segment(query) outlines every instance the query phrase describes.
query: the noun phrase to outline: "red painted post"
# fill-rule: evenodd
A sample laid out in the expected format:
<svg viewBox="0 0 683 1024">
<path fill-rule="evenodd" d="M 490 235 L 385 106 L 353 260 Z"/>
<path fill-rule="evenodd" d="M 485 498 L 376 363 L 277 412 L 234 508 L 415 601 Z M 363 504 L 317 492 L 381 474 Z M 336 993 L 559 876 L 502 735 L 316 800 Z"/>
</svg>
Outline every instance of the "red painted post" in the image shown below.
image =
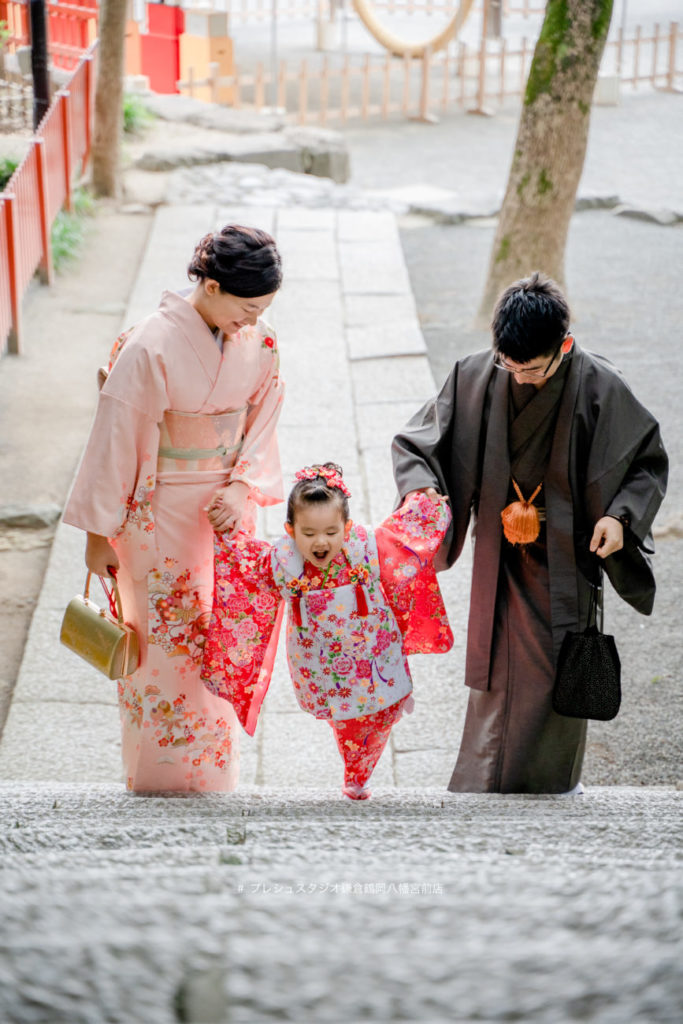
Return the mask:
<svg viewBox="0 0 683 1024">
<path fill-rule="evenodd" d="M 72 211 L 72 157 L 71 134 L 71 115 L 70 92 L 65 89 L 60 95 L 60 103 L 62 115 L 62 138 L 64 165 L 65 183 L 65 199 L 64 206 L 66 210 Z"/>
<path fill-rule="evenodd" d="M 85 114 L 85 147 L 81 163 L 81 175 L 85 172 L 89 161 L 92 141 L 93 101 L 94 78 L 93 69 L 93 60 L 91 55 L 87 55 L 83 59 L 85 63 L 85 80 L 84 84 L 85 94 L 84 110 Z"/>
<path fill-rule="evenodd" d="M 8 353 L 16 355 L 21 354 L 22 343 L 21 316 L 21 297 L 19 279 L 19 262 L 17 248 L 18 240 L 17 236 L 14 205 L 15 201 L 15 194 L 4 192 L 3 197 L 3 203 L 6 220 L 6 231 L 8 244 L 9 266 L 9 280 L 11 319 L 11 325 L 8 337 Z"/>
<path fill-rule="evenodd" d="M 53 269 L 51 248 L 49 214 L 48 209 L 48 189 L 47 168 L 45 150 L 45 140 L 41 137 L 36 137 L 34 141 L 37 148 L 36 158 L 38 186 L 38 199 L 42 253 L 42 257 L 39 266 L 39 274 L 42 284 L 53 284 Z"/>
</svg>

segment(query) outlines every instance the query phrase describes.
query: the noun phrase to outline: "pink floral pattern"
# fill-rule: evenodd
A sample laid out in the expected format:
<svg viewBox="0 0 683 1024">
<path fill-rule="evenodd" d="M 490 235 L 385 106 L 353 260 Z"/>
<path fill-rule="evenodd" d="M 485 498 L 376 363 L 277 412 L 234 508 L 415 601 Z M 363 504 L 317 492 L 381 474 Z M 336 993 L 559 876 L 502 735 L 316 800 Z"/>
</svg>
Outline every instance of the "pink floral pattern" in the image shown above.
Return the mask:
<svg viewBox="0 0 683 1024">
<path fill-rule="evenodd" d="M 199 591 L 191 585 L 192 579 L 189 569 L 175 576 L 171 571 L 156 570 L 150 573 L 149 586 L 150 614 L 150 631 L 147 643 L 159 645 L 168 657 L 182 657 L 195 664 L 201 664 L 206 633 L 211 615 L 202 608 Z"/>
<path fill-rule="evenodd" d="M 446 651 L 452 644 L 452 637 L 432 563 L 450 521 L 448 506 L 418 495 L 391 516 L 376 530 L 377 546 L 367 528 L 354 526 L 345 549 L 332 563 L 324 579 L 312 563 L 303 563 L 292 541 L 285 537 L 272 548 L 266 543 L 241 536 L 235 541 L 218 534 L 216 538 L 214 603 L 204 651 L 202 678 L 209 691 L 231 702 L 244 727 L 251 732 L 269 680 L 277 634 L 278 612 L 282 602 L 301 608 L 300 626 L 296 614 L 288 616 L 288 657 L 295 692 L 301 707 L 316 717 L 337 720 L 373 714 L 401 701 L 413 688 L 405 654 L 414 651 Z M 238 632 L 240 621 L 250 620 L 255 628 Z M 410 648 L 403 642 L 406 635 L 412 638 Z"/>
</svg>

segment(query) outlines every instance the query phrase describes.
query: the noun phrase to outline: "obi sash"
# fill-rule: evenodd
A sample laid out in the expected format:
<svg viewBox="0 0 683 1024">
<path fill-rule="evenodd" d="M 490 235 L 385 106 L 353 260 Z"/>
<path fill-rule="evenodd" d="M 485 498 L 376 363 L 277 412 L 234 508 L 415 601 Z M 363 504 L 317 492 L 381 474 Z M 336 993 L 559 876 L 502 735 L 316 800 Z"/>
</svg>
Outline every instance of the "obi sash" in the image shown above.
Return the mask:
<svg viewBox="0 0 683 1024">
<path fill-rule="evenodd" d="M 283 538 L 272 548 L 271 563 L 275 582 L 288 605 L 287 634 L 287 658 L 297 701 L 302 709 L 318 718 L 345 720 L 376 713 L 396 703 L 411 692 L 412 684 L 399 628 L 381 587 L 376 540 L 371 530 L 364 538 L 353 528 L 345 545 L 345 552 L 354 574 L 365 581 L 361 585 L 367 596 L 359 605 L 358 582 L 327 589 L 309 589 L 301 555 L 290 538 Z M 300 602 L 301 610 L 297 623 L 292 614 L 292 604 Z"/>
<path fill-rule="evenodd" d="M 235 464 L 242 444 L 246 424 L 247 406 L 219 414 L 199 414 L 167 410 L 160 425 L 160 441 L 157 464 L 157 473 L 171 472 L 220 471 L 230 470 Z"/>
</svg>

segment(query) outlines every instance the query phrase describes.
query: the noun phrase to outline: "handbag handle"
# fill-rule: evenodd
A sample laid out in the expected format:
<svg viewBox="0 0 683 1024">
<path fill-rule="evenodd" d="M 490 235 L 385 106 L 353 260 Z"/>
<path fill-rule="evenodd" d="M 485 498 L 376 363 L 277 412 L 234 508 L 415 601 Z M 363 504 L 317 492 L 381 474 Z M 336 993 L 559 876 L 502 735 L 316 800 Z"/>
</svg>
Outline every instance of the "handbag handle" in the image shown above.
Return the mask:
<svg viewBox="0 0 683 1024">
<path fill-rule="evenodd" d="M 596 567 L 596 582 L 590 581 L 590 595 L 587 619 L 587 629 L 593 627 L 597 628 L 597 594 L 601 591 L 603 582 L 603 568 L 601 563 L 595 555 L 596 559 L 595 565 Z"/>
<path fill-rule="evenodd" d="M 108 600 L 110 609 L 112 616 L 117 618 L 119 625 L 124 625 L 121 600 L 116 580 L 112 578 L 111 590 L 109 590 L 103 578 L 100 575 L 99 579 L 105 594 Z M 85 584 L 83 596 L 86 600 L 89 598 L 89 591 L 91 578 L 93 574 L 88 570 Z"/>
</svg>

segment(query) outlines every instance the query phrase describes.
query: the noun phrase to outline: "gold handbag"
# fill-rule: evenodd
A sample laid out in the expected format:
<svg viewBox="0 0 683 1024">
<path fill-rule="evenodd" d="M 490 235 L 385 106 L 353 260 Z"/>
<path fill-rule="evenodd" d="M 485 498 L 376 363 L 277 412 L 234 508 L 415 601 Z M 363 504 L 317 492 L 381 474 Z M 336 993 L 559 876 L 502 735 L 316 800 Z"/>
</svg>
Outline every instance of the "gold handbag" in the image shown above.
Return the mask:
<svg viewBox="0 0 683 1024">
<path fill-rule="evenodd" d="M 109 608 L 100 608 L 88 597 L 91 575 L 88 571 L 83 595 L 76 596 L 69 602 L 63 618 L 59 641 L 109 678 L 116 679 L 132 674 L 137 668 L 139 661 L 139 643 L 135 630 L 123 620 L 121 600 L 116 581 L 112 581 L 112 592 L 108 590 L 104 580 L 99 578 L 109 602 Z"/>
</svg>

